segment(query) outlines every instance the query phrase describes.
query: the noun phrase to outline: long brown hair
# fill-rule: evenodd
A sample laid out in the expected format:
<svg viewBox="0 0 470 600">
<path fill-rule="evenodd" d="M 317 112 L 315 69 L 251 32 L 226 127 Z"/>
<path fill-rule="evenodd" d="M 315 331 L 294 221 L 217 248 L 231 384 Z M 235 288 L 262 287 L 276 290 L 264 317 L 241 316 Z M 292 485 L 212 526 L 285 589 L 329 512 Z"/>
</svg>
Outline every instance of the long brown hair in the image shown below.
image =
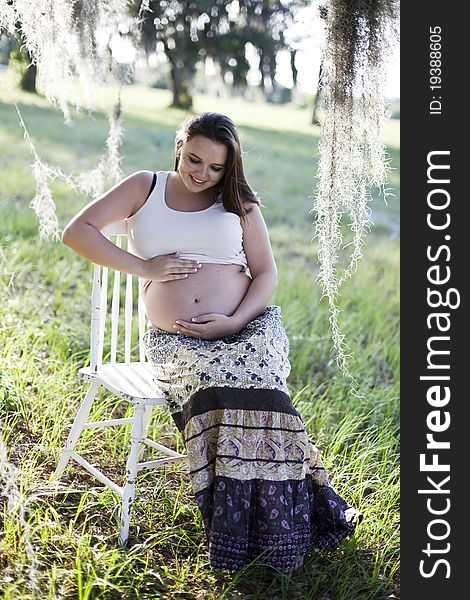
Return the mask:
<svg viewBox="0 0 470 600">
<path fill-rule="evenodd" d="M 243 219 L 249 211 L 245 209 L 242 203 L 246 201 L 262 205 L 256 193 L 249 185 L 246 180 L 243 168 L 241 144 L 236 126 L 230 118 L 219 113 L 211 112 L 205 112 L 199 115 L 187 117 L 179 127 L 176 134 L 175 143 L 175 154 L 174 171 L 178 169 L 181 151 L 183 143 L 198 135 L 203 136 L 213 141 L 222 143 L 226 146 L 228 151 L 224 175 L 220 182 L 215 186 L 216 198 L 221 200 L 226 210 L 236 214 Z"/>
</svg>

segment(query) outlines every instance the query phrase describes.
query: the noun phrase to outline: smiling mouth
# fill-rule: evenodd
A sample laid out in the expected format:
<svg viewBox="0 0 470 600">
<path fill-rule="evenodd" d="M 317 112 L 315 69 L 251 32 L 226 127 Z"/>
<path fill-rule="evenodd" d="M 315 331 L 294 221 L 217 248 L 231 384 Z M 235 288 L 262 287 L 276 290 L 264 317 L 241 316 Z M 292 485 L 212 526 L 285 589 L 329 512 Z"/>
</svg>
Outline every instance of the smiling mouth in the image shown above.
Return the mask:
<svg viewBox="0 0 470 600">
<path fill-rule="evenodd" d="M 196 184 L 200 185 L 204 183 L 206 182 L 203 180 L 199 180 L 194 177 L 195 176 L 190 175 L 191 178 Z"/>
</svg>

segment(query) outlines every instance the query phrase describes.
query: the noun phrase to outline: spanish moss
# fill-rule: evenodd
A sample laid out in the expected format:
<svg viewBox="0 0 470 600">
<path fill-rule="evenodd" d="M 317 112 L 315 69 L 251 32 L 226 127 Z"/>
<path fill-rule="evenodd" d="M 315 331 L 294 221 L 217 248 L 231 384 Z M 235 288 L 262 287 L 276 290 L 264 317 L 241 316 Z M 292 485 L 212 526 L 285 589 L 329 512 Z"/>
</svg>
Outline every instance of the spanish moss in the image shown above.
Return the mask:
<svg viewBox="0 0 470 600">
<path fill-rule="evenodd" d="M 383 141 L 382 128 L 385 112 L 385 89 L 386 61 L 397 40 L 398 1 L 393 0 L 332 0 L 320 9 L 326 25 L 326 37 L 323 53 L 323 75 L 322 84 L 326 115 L 319 147 L 319 163 L 314 207 L 311 212 L 316 212 L 314 239 L 318 239 L 319 282 L 329 303 L 332 337 L 336 363 L 340 369 L 353 383 L 358 384 L 349 371 L 347 363 L 352 356 L 346 353 L 345 335 L 341 333 L 338 323 L 339 310 L 337 304 L 340 287 L 356 270 L 362 255 L 361 248 L 372 223 L 369 203 L 372 188 L 380 188 L 386 198 L 389 161 Z M 337 265 L 340 261 L 339 254 L 343 244 L 342 223 L 343 214 L 348 215 L 353 239 L 349 263 L 341 272 Z"/>
<path fill-rule="evenodd" d="M 8 33 L 19 37 L 37 67 L 41 91 L 50 103 L 59 107 L 63 113 L 66 123 L 71 124 L 70 104 L 74 105 L 77 111 L 82 105 L 89 109 L 93 108 L 95 93 L 98 86 L 115 81 L 118 70 L 113 60 L 109 45 L 110 40 L 122 23 L 128 24 L 131 34 L 130 39 L 138 39 L 138 20 L 130 18 L 127 11 L 129 0 L 75 0 L 71 1 L 61 0 L 15 0 L 15 2 L 0 3 L 0 27 Z"/>
<path fill-rule="evenodd" d="M 36 193 L 31 203 L 38 219 L 40 239 L 60 239 L 59 224 L 56 216 L 55 205 L 49 184 L 56 179 L 60 179 L 76 192 L 95 197 L 102 194 L 105 190 L 108 182 L 119 180 L 123 175 L 120 165 L 121 158 L 119 151 L 123 136 L 121 104 L 120 97 L 109 116 L 109 130 L 106 142 L 106 151 L 101 158 L 97 166 L 91 170 L 77 175 L 63 173 L 59 167 L 51 166 L 41 160 L 32 141 L 22 117 L 17 106 L 20 123 L 24 130 L 24 136 L 34 160 L 32 167 L 36 183 Z"/>
</svg>

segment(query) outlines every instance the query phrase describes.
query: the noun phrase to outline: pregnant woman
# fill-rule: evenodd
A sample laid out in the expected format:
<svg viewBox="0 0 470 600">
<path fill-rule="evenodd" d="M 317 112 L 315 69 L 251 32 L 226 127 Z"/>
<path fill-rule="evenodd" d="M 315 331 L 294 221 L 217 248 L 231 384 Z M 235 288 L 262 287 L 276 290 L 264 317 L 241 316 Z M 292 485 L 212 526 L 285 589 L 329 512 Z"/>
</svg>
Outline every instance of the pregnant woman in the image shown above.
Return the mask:
<svg viewBox="0 0 470 600">
<path fill-rule="evenodd" d="M 277 270 L 259 200 L 244 176 L 239 135 L 233 122 L 224 115 L 211 112 L 187 118 L 177 131 L 173 171 L 139 171 L 129 176 L 78 213 L 64 229 L 63 242 L 92 262 L 138 276 L 150 326 L 143 337 L 147 354 L 153 366 L 156 389 L 166 398 L 169 410 L 183 438 L 188 455 L 191 485 L 203 519 L 211 566 L 236 571 L 254 560 L 286 572 L 299 569 L 309 548 L 335 548 L 350 535 L 363 515 L 338 495 L 329 482 L 319 452 L 308 436 L 301 416 L 293 405 L 285 382 L 290 372 L 289 341 L 283 326 L 280 307 L 267 305 L 277 286 Z M 101 232 L 106 226 L 126 219 L 131 251 L 116 248 Z"/>
</svg>

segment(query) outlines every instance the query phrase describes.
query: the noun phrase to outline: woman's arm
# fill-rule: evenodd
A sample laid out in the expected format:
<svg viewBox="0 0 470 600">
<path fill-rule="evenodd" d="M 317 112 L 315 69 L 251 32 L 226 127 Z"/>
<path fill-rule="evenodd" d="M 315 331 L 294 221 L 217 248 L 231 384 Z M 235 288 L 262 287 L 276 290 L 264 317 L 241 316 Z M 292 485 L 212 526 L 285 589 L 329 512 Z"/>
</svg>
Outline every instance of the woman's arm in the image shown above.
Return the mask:
<svg viewBox="0 0 470 600">
<path fill-rule="evenodd" d="M 118 247 L 107 239 L 101 232 L 107 226 L 125 219 L 138 210 L 143 203 L 151 185 L 152 175 L 149 171 L 140 171 L 129 176 L 83 208 L 80 212 L 75 215 L 66 226 L 62 234 L 62 241 L 79 255 L 97 264 L 116 269 L 120 271 L 141 276 L 145 261 L 138 257 Z"/>
<path fill-rule="evenodd" d="M 129 176 L 117 184 L 97 199 L 91 202 L 72 218 L 63 231 L 62 242 L 83 257 L 97 264 L 142 277 L 149 280 L 168 281 L 187 277 L 195 268 L 196 262 L 177 258 L 173 255 L 158 256 L 147 260 L 142 259 L 123 249 L 119 248 L 107 239 L 101 232 L 106 226 L 122 221 L 138 211 L 145 202 L 151 185 L 153 174 L 149 171 L 139 171 Z"/>
<path fill-rule="evenodd" d="M 278 278 L 277 269 L 271 246 L 268 231 L 260 207 L 256 204 L 250 204 L 253 208 L 247 215 L 247 221 L 243 226 L 243 232 L 244 238 L 243 245 L 252 277 L 252 281 L 242 301 L 235 312 L 231 317 L 233 325 L 238 331 L 265 310 L 278 284 Z"/>
</svg>

